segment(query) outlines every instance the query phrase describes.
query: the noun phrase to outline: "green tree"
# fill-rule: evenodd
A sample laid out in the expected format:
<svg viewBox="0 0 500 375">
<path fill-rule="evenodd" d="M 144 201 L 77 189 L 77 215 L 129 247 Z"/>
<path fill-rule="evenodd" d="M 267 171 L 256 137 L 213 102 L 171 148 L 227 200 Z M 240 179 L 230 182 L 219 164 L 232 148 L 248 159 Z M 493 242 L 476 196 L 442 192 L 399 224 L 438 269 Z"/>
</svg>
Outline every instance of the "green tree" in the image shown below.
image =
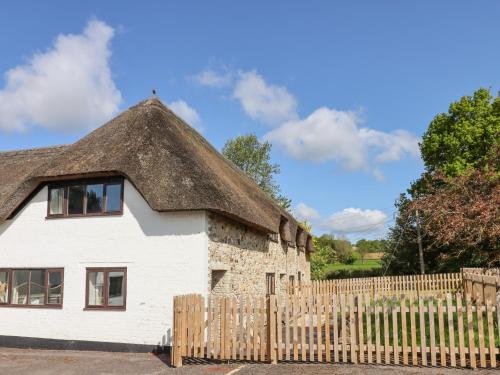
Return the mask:
<svg viewBox="0 0 500 375">
<path fill-rule="evenodd" d="M 380 253 L 385 251 L 386 245 L 385 240 L 373 240 L 361 239 L 357 241 L 356 246 L 356 250 L 360 255 L 362 261 L 363 263 L 367 253 Z"/>
<path fill-rule="evenodd" d="M 433 119 L 424 135 L 420 148 L 427 172 L 433 173 L 440 169 L 445 175 L 453 177 L 464 174 L 468 168 L 481 169 L 495 156 L 495 151 L 498 147 L 500 139 L 500 94 L 494 99 L 489 90 L 480 87 L 472 96 L 465 96 L 450 105 L 448 112 L 439 114 Z"/>
<path fill-rule="evenodd" d="M 325 275 L 325 266 L 330 262 L 331 252 L 332 250 L 321 240 L 322 236 L 319 238 L 312 236 L 315 251 L 311 253 L 309 258 L 310 262 L 311 278 L 314 280 L 319 280 L 324 279 Z M 303 229 L 304 229 L 310 234 L 312 230 L 312 225 L 305 221 L 300 223 Z"/>
<path fill-rule="evenodd" d="M 357 241 L 355 246 L 358 251 L 362 248 L 365 253 L 379 253 L 385 251 L 386 245 L 386 240 L 382 239 L 370 240 L 365 239 L 361 239 Z"/>
<path fill-rule="evenodd" d="M 318 237 L 314 237 L 314 241 L 315 249 L 321 249 L 322 254 L 324 254 L 325 261 L 329 264 L 334 263 L 337 259 L 337 255 L 335 249 L 335 240 L 333 236 L 328 234 L 324 234 Z"/>
<path fill-rule="evenodd" d="M 498 170 L 500 159 L 500 95 L 494 98 L 487 89 L 480 88 L 471 96 L 465 96 L 450 105 L 448 112 L 437 115 L 432 121 L 423 137 L 420 147 L 425 166 L 425 171 L 419 180 L 414 182 L 406 194 L 402 194 L 396 205 L 398 216 L 388 235 L 388 250 L 383 260 L 388 274 L 419 273 L 418 253 L 415 215 L 416 208 L 420 212 L 425 265 L 427 272 L 446 272 L 458 269 L 462 266 L 491 266 L 500 262 L 498 258 L 500 238 L 498 231 L 498 200 L 499 195 Z"/>
<path fill-rule="evenodd" d="M 387 248 L 382 260 L 382 264 L 383 274 L 392 275 L 398 275 L 419 274 L 418 244 L 416 240 L 417 236 L 415 217 L 407 208 L 411 201 L 406 194 L 401 194 L 395 205 L 398 212 L 396 219 L 395 225 L 390 229 L 386 240 Z M 425 257 L 427 270 L 433 269 L 430 257 Z M 424 241 L 424 249 L 428 244 L 425 236 Z"/>
<path fill-rule="evenodd" d="M 334 246 L 338 261 L 345 264 L 352 264 L 355 262 L 356 258 L 355 258 L 353 249 L 352 245 L 349 240 L 345 239 L 337 239 L 335 240 L 334 241 Z"/>
<path fill-rule="evenodd" d="M 328 263 L 328 259 L 329 255 L 328 253 L 328 249 L 318 244 L 318 239 L 315 237 L 313 237 L 313 242 L 315 250 L 310 256 L 310 260 L 311 278 L 314 280 L 319 280 L 324 279 L 325 273 L 325 268 Z"/>
<path fill-rule="evenodd" d="M 284 209 L 288 210 L 291 205 L 291 200 L 281 194 L 280 188 L 274 177 L 280 173 L 280 166 L 275 163 L 271 163 L 270 153 L 272 145 L 266 141 L 261 144 L 255 134 L 248 134 L 228 140 L 223 147 L 222 154 L 249 176 L 258 184 L 260 188 L 277 201 Z"/>
<path fill-rule="evenodd" d="M 366 255 L 369 251 L 369 248 L 362 243 L 362 245 L 361 246 L 357 246 L 356 249 L 360 257 L 362 265 L 364 262 Z"/>
</svg>

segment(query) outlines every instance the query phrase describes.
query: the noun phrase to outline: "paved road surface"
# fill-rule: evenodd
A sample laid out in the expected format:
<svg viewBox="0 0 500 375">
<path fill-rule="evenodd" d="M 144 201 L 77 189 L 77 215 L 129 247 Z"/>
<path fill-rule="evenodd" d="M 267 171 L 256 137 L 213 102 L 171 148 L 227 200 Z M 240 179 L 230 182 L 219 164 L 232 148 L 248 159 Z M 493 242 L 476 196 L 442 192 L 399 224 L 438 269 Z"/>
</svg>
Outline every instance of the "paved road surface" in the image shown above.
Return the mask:
<svg viewBox="0 0 500 375">
<path fill-rule="evenodd" d="M 277 365 L 255 364 L 190 364 L 176 370 L 168 366 L 168 358 L 164 355 L 117 353 L 36 350 L 0 348 L 0 374 L 11 375 L 27 374 L 32 375 L 77 375 L 118 374 L 123 375 L 132 374 L 137 375 L 156 374 L 161 375 L 166 374 L 215 375 L 219 374 L 238 375 L 287 375 L 291 374 L 310 375 L 342 374 L 353 375 L 415 375 L 419 374 L 432 375 L 466 375 L 470 374 L 479 375 L 500 375 L 500 370 L 468 370 L 382 366 L 373 366 L 302 364 L 281 364 Z"/>
</svg>

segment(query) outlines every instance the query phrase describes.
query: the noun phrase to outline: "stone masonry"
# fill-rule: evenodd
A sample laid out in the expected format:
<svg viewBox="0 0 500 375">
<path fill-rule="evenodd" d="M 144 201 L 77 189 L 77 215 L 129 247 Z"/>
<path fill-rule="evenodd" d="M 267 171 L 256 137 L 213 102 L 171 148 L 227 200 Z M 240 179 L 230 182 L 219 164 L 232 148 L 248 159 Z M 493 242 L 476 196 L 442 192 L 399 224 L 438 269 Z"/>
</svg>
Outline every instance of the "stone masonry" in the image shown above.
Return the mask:
<svg viewBox="0 0 500 375">
<path fill-rule="evenodd" d="M 304 248 L 292 246 L 280 240 L 279 235 L 271 236 L 219 215 L 212 213 L 208 213 L 209 261 L 209 294 L 217 296 L 231 296 L 248 295 L 261 296 L 267 294 L 267 287 L 266 274 L 274 274 L 276 295 L 285 293 L 286 283 L 292 278 L 296 284 L 299 279 L 304 282 L 310 281 L 310 264 Z"/>
</svg>

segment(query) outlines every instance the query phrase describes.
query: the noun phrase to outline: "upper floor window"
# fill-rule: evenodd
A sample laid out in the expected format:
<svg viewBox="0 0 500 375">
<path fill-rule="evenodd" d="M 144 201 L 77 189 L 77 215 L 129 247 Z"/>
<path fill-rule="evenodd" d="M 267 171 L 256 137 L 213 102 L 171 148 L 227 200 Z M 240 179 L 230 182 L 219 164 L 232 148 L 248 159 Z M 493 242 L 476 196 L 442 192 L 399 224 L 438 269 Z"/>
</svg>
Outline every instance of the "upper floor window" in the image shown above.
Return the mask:
<svg viewBox="0 0 500 375">
<path fill-rule="evenodd" d="M 48 217 L 82 216 L 99 215 L 106 215 L 121 214 L 123 209 L 123 179 L 116 180 L 96 181 L 90 181 L 68 182 L 49 185 L 48 208 Z"/>
</svg>

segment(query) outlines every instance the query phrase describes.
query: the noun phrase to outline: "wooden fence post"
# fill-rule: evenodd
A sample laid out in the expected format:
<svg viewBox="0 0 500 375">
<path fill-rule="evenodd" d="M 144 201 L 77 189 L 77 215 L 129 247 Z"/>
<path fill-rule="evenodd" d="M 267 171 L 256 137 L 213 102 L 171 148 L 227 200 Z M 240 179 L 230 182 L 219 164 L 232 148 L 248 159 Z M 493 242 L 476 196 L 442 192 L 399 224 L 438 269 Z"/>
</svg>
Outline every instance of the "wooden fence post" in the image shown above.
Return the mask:
<svg viewBox="0 0 500 375">
<path fill-rule="evenodd" d="M 183 315 L 185 313 L 182 308 L 182 304 L 186 297 L 178 296 L 174 297 L 173 310 L 173 337 L 171 353 L 171 362 L 172 366 L 177 367 L 182 367 L 182 343 L 183 326 L 182 322 L 184 318 Z"/>
<path fill-rule="evenodd" d="M 276 295 L 269 295 L 268 302 L 268 308 L 267 310 L 268 316 L 267 320 L 268 324 L 268 331 L 267 335 L 268 341 L 267 347 L 269 352 L 269 357 L 271 364 L 277 364 L 277 346 L 276 337 L 277 327 L 279 322 L 276 316 Z M 281 324 L 279 324 L 279 329 L 281 329 Z"/>
</svg>

